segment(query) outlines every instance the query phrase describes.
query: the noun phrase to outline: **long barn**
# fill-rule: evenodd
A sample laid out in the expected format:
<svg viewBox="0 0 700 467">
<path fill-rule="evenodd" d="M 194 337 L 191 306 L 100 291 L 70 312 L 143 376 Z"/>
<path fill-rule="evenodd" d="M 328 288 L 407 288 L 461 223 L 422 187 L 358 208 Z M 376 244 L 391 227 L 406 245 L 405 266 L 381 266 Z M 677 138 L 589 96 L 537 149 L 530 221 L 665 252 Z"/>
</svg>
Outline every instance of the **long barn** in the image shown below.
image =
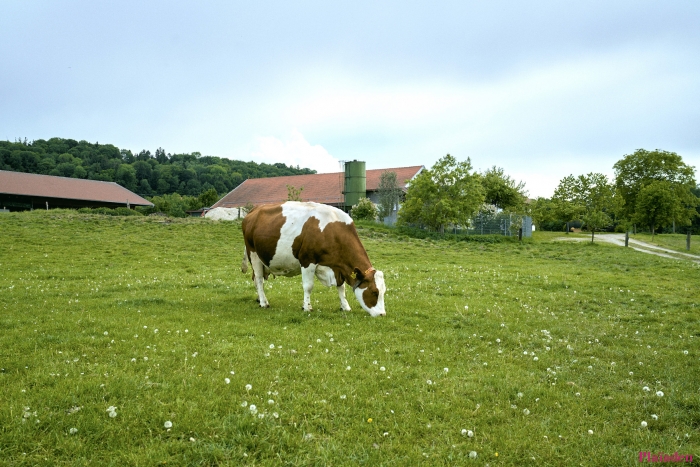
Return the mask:
<svg viewBox="0 0 700 467">
<path fill-rule="evenodd" d="M 11 211 L 17 211 L 37 209 L 97 207 L 105 207 L 109 208 L 143 206 L 153 206 L 152 203 L 127 189 L 113 182 L 109 182 L 6 171 L 0 170 L 0 208 Z"/>
</svg>

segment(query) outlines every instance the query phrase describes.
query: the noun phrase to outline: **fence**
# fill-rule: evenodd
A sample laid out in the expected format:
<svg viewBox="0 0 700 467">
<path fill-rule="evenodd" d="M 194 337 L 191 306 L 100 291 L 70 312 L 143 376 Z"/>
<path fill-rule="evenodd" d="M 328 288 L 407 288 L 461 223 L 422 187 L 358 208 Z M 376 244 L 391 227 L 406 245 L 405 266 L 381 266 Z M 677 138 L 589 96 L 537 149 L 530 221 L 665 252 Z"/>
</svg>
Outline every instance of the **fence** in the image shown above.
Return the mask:
<svg viewBox="0 0 700 467">
<path fill-rule="evenodd" d="M 474 235 L 490 235 L 517 236 L 521 227 L 523 229 L 522 236 L 527 238 L 532 236 L 532 217 L 507 213 L 499 213 L 495 214 L 487 213 L 482 213 L 474 217 L 467 228 L 459 228 L 455 227 L 451 230 L 453 234 Z"/>
</svg>

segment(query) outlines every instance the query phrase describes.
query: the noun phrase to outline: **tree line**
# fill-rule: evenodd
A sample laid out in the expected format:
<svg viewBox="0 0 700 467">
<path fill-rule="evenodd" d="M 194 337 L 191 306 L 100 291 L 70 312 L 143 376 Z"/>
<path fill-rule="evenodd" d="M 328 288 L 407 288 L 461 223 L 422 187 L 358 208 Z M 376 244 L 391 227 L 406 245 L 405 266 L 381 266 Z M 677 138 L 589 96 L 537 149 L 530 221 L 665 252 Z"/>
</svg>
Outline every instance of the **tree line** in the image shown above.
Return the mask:
<svg viewBox="0 0 700 467">
<path fill-rule="evenodd" d="M 543 230 L 568 230 L 572 225 L 585 228 L 594 236 L 596 231 L 615 229 L 619 231 L 647 229 L 653 234 L 661 229 L 700 232 L 700 187 L 696 184 L 694 168 L 685 164 L 678 154 L 662 150 L 649 151 L 640 148 L 632 154 L 626 155 L 614 165 L 615 177 L 612 181 L 603 174 L 570 175 L 562 179 L 551 198 L 528 199 L 524 183 L 516 181 L 504 173 L 503 169 L 495 166 L 482 173 L 473 170 L 469 159 L 459 162 L 449 154 L 411 180 L 398 213 L 399 225 L 421 226 L 433 231 L 442 232 L 448 227 L 470 227 L 476 216 L 503 211 L 530 215 L 537 227 Z M 356 207 L 356 216 L 366 218 L 383 217 L 397 201 L 395 174 L 387 173 L 379 189 L 380 201 L 377 211 L 365 202 Z"/>
<path fill-rule="evenodd" d="M 695 180 L 695 168 L 684 163 L 681 156 L 676 153 L 658 149 L 653 151 L 639 149 L 632 154 L 626 155 L 613 166 L 615 176 L 613 180 L 600 173 L 592 173 L 576 176 L 570 175 L 561 180 L 551 198 L 538 198 L 531 204 L 530 211 L 536 224 L 542 228 L 550 230 L 570 230 L 572 224 L 578 225 L 590 231 L 593 240 L 596 231 L 607 230 L 627 231 L 648 230 L 653 235 L 659 231 L 674 232 L 700 232 L 700 188 Z"/>
<path fill-rule="evenodd" d="M 115 182 L 143 197 L 198 197 L 213 190 L 219 195 L 227 193 L 247 179 L 317 173 L 312 169 L 288 166 L 282 163 L 271 164 L 239 161 L 213 156 L 203 156 L 198 152 L 178 154 L 171 154 L 159 147 L 153 154 L 145 149 L 136 154 L 129 150 L 119 148 L 111 144 L 92 143 L 61 138 L 52 138 L 47 140 L 40 139 L 32 141 L 0 141 L 0 170 L 50 175 Z"/>
</svg>

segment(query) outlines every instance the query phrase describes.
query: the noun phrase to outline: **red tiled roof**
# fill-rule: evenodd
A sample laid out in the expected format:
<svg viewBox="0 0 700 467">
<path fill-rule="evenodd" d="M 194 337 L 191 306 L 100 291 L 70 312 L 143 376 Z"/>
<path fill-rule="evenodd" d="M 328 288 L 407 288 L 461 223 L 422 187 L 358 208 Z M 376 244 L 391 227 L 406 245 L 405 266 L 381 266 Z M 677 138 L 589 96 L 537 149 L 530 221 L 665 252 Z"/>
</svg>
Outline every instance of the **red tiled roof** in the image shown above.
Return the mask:
<svg viewBox="0 0 700 467">
<path fill-rule="evenodd" d="M 304 188 L 300 196 L 303 201 L 312 201 L 325 204 L 343 205 L 344 199 L 342 192 L 344 179 L 344 172 L 333 173 L 301 175 L 251 179 L 246 180 L 211 207 L 240 207 L 250 203 L 254 205 L 282 202 L 286 201 L 288 197 L 287 185 L 293 186 L 298 189 L 302 187 Z M 411 180 L 424 166 L 413 166 L 398 168 L 376 169 L 366 171 L 366 188 L 368 192 L 378 190 L 381 173 L 387 171 L 396 172 L 399 185 L 402 189 L 406 187 L 406 181 Z"/>
<path fill-rule="evenodd" d="M 7 171 L 0 170 L 0 193 L 23 196 L 79 200 L 124 204 L 137 205 L 152 206 L 152 203 L 121 186 L 113 182 L 109 182 L 35 174 Z"/>
</svg>

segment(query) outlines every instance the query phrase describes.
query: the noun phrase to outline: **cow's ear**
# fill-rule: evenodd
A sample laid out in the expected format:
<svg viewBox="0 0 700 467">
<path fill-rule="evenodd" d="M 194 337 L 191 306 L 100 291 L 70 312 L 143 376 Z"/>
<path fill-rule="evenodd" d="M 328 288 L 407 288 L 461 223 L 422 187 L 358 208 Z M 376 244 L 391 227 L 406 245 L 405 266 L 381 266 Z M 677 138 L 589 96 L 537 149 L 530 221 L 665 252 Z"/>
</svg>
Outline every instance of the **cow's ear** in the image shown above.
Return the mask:
<svg viewBox="0 0 700 467">
<path fill-rule="evenodd" d="M 364 276 L 361 270 L 357 268 L 354 268 L 353 272 L 351 275 L 352 278 L 358 280 L 356 281 L 361 282 L 364 278 Z"/>
</svg>

